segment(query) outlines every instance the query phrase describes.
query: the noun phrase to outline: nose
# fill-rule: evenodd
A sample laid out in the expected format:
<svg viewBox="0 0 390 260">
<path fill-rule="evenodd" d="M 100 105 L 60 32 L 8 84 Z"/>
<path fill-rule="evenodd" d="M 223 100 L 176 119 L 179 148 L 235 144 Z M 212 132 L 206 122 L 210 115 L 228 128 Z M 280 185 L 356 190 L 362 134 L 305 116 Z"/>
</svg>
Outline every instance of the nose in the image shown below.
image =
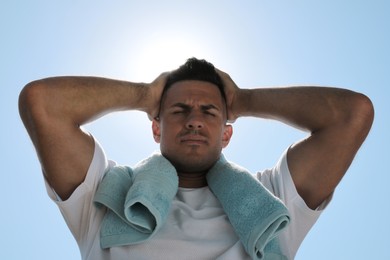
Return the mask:
<svg viewBox="0 0 390 260">
<path fill-rule="evenodd" d="M 196 113 L 191 113 L 188 118 L 187 122 L 186 123 L 186 127 L 189 129 L 193 129 L 195 130 L 200 129 L 204 127 L 204 123 L 202 119 L 201 115 L 200 115 Z"/>
</svg>

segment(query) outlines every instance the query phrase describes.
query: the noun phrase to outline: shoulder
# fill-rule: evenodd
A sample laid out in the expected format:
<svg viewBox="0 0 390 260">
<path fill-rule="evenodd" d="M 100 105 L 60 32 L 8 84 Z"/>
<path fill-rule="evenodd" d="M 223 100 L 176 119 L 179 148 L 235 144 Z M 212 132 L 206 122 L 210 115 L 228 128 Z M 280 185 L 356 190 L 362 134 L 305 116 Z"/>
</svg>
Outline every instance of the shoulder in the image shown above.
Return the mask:
<svg viewBox="0 0 390 260">
<path fill-rule="evenodd" d="M 295 188 L 291 176 L 287 161 L 287 148 L 282 154 L 280 158 L 274 166 L 261 171 L 258 171 L 256 175 L 257 179 L 270 191 L 276 196 L 282 199 L 284 197 L 293 193 Z"/>
<path fill-rule="evenodd" d="M 288 148 L 282 154 L 280 158 L 273 168 L 266 169 L 257 173 L 257 179 L 270 191 L 277 197 L 283 201 L 289 211 L 290 219 L 291 220 L 289 225 L 281 234 L 279 238 L 280 240 L 282 251 L 293 259 L 299 247 L 306 235 L 317 220 L 321 214 L 323 209 L 327 206 L 331 199 L 330 197 L 322 203 L 320 207 L 315 210 L 310 209 L 306 204 L 302 197 L 299 195 L 292 179 L 288 164 L 287 155 Z"/>
<path fill-rule="evenodd" d="M 88 168 L 87 173 L 83 182 L 78 186 L 67 200 L 62 201 L 56 194 L 51 186 L 46 182 L 47 191 L 50 198 L 60 204 L 59 207 L 63 204 L 72 204 L 72 201 L 78 201 L 80 197 L 89 196 L 87 197 L 92 197 L 105 174 L 110 169 L 116 166 L 116 162 L 108 159 L 104 150 L 100 143 L 94 138 L 94 150 L 92 159 Z"/>
</svg>

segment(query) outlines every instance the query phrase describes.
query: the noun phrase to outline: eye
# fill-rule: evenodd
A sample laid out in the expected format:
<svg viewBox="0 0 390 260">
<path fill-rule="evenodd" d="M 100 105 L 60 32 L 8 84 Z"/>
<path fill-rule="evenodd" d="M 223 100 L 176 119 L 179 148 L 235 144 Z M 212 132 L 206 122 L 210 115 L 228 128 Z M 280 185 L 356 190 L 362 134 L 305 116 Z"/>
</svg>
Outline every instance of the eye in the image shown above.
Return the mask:
<svg viewBox="0 0 390 260">
<path fill-rule="evenodd" d="M 208 115 L 213 117 L 217 116 L 215 114 L 207 110 L 204 112 L 207 116 Z"/>
<path fill-rule="evenodd" d="M 181 114 L 185 113 L 185 110 L 176 110 L 171 113 L 173 114 Z"/>
</svg>

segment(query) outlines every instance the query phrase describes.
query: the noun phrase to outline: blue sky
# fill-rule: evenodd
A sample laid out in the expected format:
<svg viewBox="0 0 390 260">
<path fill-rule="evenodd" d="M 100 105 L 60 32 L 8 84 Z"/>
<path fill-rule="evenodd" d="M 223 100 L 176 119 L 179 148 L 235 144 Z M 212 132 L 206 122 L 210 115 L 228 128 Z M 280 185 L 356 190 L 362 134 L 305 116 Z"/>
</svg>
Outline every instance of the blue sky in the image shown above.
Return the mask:
<svg viewBox="0 0 390 260">
<path fill-rule="evenodd" d="M 390 5 L 388 1 L 292 1 L 90 1 L 35 1 L 7 0 L 0 3 L 1 67 L 0 85 L 2 90 L 0 108 L 2 122 L 1 155 L 3 163 L 1 196 L 2 206 L 0 221 L 2 233 L 0 259 L 79 259 L 78 249 L 57 208 L 47 197 L 35 152 L 19 118 L 17 108 L 18 95 L 23 86 L 30 81 L 45 77 L 60 75 L 93 75 L 133 81 L 151 82 L 161 71 L 173 69 L 192 56 L 208 59 L 221 69 L 229 73 L 238 85 L 244 88 L 295 85 L 318 85 L 342 87 L 365 93 L 372 99 L 376 110 L 375 121 L 371 132 L 348 172 L 336 190 L 333 201 L 302 244 L 296 259 L 390 259 L 389 244 L 389 174 L 384 164 L 390 159 L 388 149 L 390 140 L 387 129 L 390 125 L 389 62 Z M 235 132 L 232 142 L 225 152 L 228 158 L 241 164 L 253 171 L 271 167 L 290 144 L 304 137 L 304 133 L 274 121 L 250 118 L 243 118 L 234 123 Z M 139 112 L 126 112 L 109 115 L 85 127 L 101 142 L 109 157 L 122 164 L 133 164 L 159 148 L 152 140 L 150 124 L 145 115 Z"/>
</svg>

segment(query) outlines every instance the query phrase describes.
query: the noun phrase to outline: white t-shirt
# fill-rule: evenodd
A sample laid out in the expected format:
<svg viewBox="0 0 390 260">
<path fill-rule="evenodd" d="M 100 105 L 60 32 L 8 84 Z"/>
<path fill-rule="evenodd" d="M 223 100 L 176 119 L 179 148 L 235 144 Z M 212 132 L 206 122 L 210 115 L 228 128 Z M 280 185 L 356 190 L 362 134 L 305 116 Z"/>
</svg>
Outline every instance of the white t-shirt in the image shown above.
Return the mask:
<svg viewBox="0 0 390 260">
<path fill-rule="evenodd" d="M 250 259 L 234 231 L 218 200 L 207 187 L 195 189 L 180 188 L 172 203 L 166 223 L 152 239 L 140 244 L 116 247 L 104 250 L 100 249 L 100 226 L 105 213 L 104 209 L 97 209 L 92 202 L 96 189 L 104 174 L 110 168 L 116 164 L 107 159 L 99 143 L 95 140 L 95 148 L 94 155 L 85 180 L 73 193 L 70 198 L 65 201 L 61 201 L 51 187 L 46 183 L 47 190 L 50 197 L 58 206 L 67 224 L 78 244 L 82 258 L 86 260 L 159 259 Z M 317 210 L 312 210 L 307 207 L 302 198 L 298 195 L 290 175 L 285 152 L 275 167 L 257 174 L 258 179 L 273 193 L 283 201 L 288 208 L 291 218 L 289 226 L 279 235 L 281 250 L 289 259 L 293 259 L 302 241 L 319 216 L 329 200 L 325 201 Z"/>
</svg>

